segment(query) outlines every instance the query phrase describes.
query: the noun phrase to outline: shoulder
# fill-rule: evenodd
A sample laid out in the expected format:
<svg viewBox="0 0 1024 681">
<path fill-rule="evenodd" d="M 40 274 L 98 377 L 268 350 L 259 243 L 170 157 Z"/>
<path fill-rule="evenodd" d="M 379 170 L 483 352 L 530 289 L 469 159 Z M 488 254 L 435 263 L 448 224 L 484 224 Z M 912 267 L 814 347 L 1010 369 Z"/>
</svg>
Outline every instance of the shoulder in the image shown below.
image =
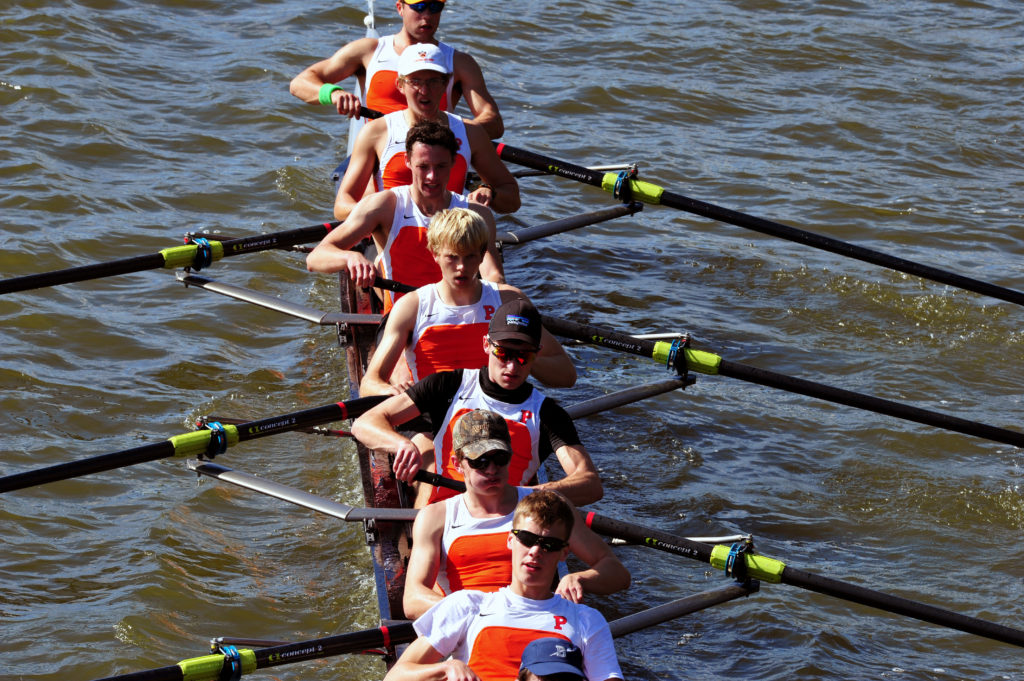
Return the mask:
<svg viewBox="0 0 1024 681">
<path fill-rule="evenodd" d="M 501 297 L 503 303 L 519 298 L 526 298 L 526 295 L 521 290 L 514 286 L 506 284 L 499 284 L 498 286 Z"/>
<path fill-rule="evenodd" d="M 356 206 L 365 214 L 387 219 L 390 223 L 397 203 L 397 195 L 391 191 L 381 191 L 372 193 L 360 199 Z"/>
<path fill-rule="evenodd" d="M 490 208 L 482 204 L 472 201 L 467 201 L 467 209 L 472 210 L 482 216 L 488 224 L 494 224 L 494 215 Z"/>
<path fill-rule="evenodd" d="M 481 76 L 482 72 L 476 60 L 467 52 L 460 50 L 454 50 L 453 59 L 453 66 L 454 74 L 457 79 L 467 75 L 476 76 Z"/>
<path fill-rule="evenodd" d="M 385 327 L 409 325 L 414 321 L 418 313 L 420 298 L 419 289 L 405 294 L 395 303 Z"/>
<path fill-rule="evenodd" d="M 378 45 L 378 38 L 365 37 L 350 42 L 342 46 L 334 55 L 333 59 L 349 60 L 353 60 L 357 59 L 363 62 L 367 62 L 376 50 Z"/>
<path fill-rule="evenodd" d="M 420 510 L 414 523 L 417 528 L 428 536 L 439 534 L 443 528 L 446 514 L 448 500 L 443 500 L 438 502 L 429 504 Z"/>
</svg>

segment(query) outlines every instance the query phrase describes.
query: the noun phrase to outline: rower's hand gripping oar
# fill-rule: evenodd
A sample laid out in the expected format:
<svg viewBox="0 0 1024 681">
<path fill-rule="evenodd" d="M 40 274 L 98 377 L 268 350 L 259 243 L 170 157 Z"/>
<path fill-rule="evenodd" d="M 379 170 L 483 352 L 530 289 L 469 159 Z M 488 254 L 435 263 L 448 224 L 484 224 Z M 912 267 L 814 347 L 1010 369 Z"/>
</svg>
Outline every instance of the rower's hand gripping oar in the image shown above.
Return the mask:
<svg viewBox="0 0 1024 681">
<path fill-rule="evenodd" d="M 28 275 L 0 280 L 0 294 L 10 293 L 154 269 L 167 269 L 188 268 L 197 271 L 223 258 L 248 253 L 289 247 L 294 245 L 319 241 L 341 223 L 336 221 L 297 229 L 220 241 L 197 237 L 184 245 L 164 249 L 156 253 L 43 273 Z"/>
<path fill-rule="evenodd" d="M 207 424 L 207 428 L 179 435 L 160 442 L 71 462 L 0 477 L 0 493 L 6 492 L 57 481 L 170 457 L 213 457 L 240 442 L 340 420 L 355 418 L 384 400 L 386 396 L 372 396 L 327 405 L 235 425 Z"/>
<path fill-rule="evenodd" d="M 592 512 L 585 515 L 586 523 L 597 533 L 621 539 L 706 563 L 740 579 L 750 578 L 769 583 L 781 583 L 795 586 L 827 595 L 1010 644 L 1024 647 L 1024 631 L 953 612 L 904 598 L 869 589 L 787 566 L 781 561 L 744 550 L 740 547 L 720 545 L 713 546 L 654 529 L 600 516 Z"/>
<path fill-rule="evenodd" d="M 543 325 L 553 334 L 567 337 L 637 355 L 649 357 L 683 374 L 689 371 L 710 375 L 720 375 L 878 413 L 1019 447 L 1024 447 L 1024 434 L 1014 431 L 818 383 L 726 360 L 712 353 L 691 348 L 685 341 L 657 341 L 642 339 L 608 329 L 543 315 Z"/>
<path fill-rule="evenodd" d="M 1024 293 L 929 266 L 776 222 L 752 216 L 668 191 L 664 188 L 652 183 L 638 180 L 629 173 L 606 173 L 562 161 L 501 143 L 495 143 L 499 157 L 503 160 L 575 180 L 607 191 L 623 201 L 638 200 L 648 204 L 663 205 L 844 256 L 949 285 L 1024 306 Z"/>
</svg>

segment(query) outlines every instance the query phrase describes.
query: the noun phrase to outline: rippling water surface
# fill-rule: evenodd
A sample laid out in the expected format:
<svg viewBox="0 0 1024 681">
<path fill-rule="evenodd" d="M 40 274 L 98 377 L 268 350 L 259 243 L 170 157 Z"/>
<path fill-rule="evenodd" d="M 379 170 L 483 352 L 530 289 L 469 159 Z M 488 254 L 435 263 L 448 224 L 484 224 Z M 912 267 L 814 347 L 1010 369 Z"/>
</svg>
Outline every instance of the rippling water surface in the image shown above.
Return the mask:
<svg viewBox="0 0 1024 681">
<path fill-rule="evenodd" d="M 1021 154 L 1024 30 L 1019 5 L 1005 0 L 885 3 L 716 0 L 683 5 L 649 2 L 474 3 L 450 0 L 441 33 L 480 61 L 506 122 L 506 143 L 577 163 L 639 162 L 643 177 L 682 194 L 1018 290 L 1022 289 L 1024 158 Z M 289 96 L 286 84 L 300 69 L 362 34 L 366 3 L 89 0 L 10 0 L 0 18 L 0 276 L 7 277 L 156 252 L 197 229 L 238 237 L 319 223 L 330 217 L 330 173 L 346 144 L 345 122 Z M 690 389 L 580 421 L 580 430 L 607 483 L 600 513 L 687 534 L 752 531 L 760 551 L 794 567 L 1024 629 L 1020 535 L 1024 527 L 1022 450 L 730 379 L 704 376 Z M 361 530 L 236 488 L 196 480 L 173 459 L 10 493 L 0 499 L 0 676 L 15 679 L 89 679 L 157 667 L 202 654 L 213 635 L 300 640 L 374 626 L 373 585 Z M 641 214 L 506 251 L 507 274 L 546 309 L 625 331 L 691 331 L 696 346 L 740 362 L 1006 428 L 1021 429 L 1024 310 L 1020 307 L 656 205 Z M 345 398 L 343 358 L 332 331 L 177 284 L 167 271 L 154 271 L 0 297 L 2 475 L 137 446 L 187 431 L 201 414 L 257 419 Z M 645 679 L 780 678 L 1021 679 L 1020 649 L 787 586 L 766 584 L 759 594 L 618 641 L 626 676 Z M 350 504 L 362 503 L 352 443 L 287 433 L 238 446 L 224 455 L 226 464 Z M 622 548 L 635 584 L 625 595 L 593 601 L 610 619 L 724 583 L 698 563 L 637 548 Z M 333 278 L 309 275 L 296 254 L 273 252 L 224 260 L 209 271 L 212 277 L 326 310 L 336 306 Z M 574 348 L 582 380 L 557 398 L 568 403 L 666 376 L 651 361 L 592 348 Z M 609 205 L 610 196 L 565 179 L 523 179 L 522 223 L 531 224 Z M 353 657 L 281 667 L 261 676 L 284 679 L 375 679 L 384 671 L 373 658 Z M 393 28 L 394 8 L 377 2 L 381 29 Z"/>
</svg>

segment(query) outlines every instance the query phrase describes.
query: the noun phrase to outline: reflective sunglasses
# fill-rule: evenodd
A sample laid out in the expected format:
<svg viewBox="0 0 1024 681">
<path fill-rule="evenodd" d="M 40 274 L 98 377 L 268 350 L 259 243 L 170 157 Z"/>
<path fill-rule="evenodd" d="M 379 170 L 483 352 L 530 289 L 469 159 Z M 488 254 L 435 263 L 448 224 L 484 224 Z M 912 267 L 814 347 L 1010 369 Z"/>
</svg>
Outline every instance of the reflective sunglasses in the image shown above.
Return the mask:
<svg viewBox="0 0 1024 681">
<path fill-rule="evenodd" d="M 428 10 L 430 14 L 437 14 L 441 13 L 445 6 L 445 3 L 439 0 L 430 0 L 414 3 L 406 3 L 406 6 L 418 13 L 422 13 Z"/>
<path fill-rule="evenodd" d="M 511 458 L 511 453 L 504 451 L 493 451 L 473 459 L 466 457 L 463 458 L 471 468 L 475 470 L 485 470 L 492 462 L 496 467 L 500 468 L 508 465 Z"/>
<path fill-rule="evenodd" d="M 513 361 L 522 366 L 531 361 L 536 357 L 537 351 L 517 350 L 500 346 L 492 343 L 491 346 L 491 352 L 500 362 L 505 363 Z"/>
<path fill-rule="evenodd" d="M 550 553 L 557 552 L 565 548 L 569 545 L 569 541 L 555 537 L 543 536 L 521 529 L 512 529 L 511 532 L 516 539 L 524 546 L 528 548 L 539 545 L 542 551 Z"/>
</svg>

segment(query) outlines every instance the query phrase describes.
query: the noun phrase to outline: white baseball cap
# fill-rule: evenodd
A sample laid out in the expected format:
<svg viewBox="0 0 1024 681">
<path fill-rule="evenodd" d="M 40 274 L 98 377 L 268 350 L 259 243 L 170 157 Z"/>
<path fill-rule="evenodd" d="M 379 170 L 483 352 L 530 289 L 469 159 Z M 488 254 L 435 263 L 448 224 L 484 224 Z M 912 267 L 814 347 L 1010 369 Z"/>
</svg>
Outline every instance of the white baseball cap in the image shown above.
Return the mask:
<svg viewBox="0 0 1024 681">
<path fill-rule="evenodd" d="M 444 55 L 438 46 L 430 43 L 412 44 L 405 48 L 399 58 L 398 69 L 398 76 L 407 76 L 417 71 L 430 70 L 446 74 L 450 73 L 445 64 Z"/>
</svg>

